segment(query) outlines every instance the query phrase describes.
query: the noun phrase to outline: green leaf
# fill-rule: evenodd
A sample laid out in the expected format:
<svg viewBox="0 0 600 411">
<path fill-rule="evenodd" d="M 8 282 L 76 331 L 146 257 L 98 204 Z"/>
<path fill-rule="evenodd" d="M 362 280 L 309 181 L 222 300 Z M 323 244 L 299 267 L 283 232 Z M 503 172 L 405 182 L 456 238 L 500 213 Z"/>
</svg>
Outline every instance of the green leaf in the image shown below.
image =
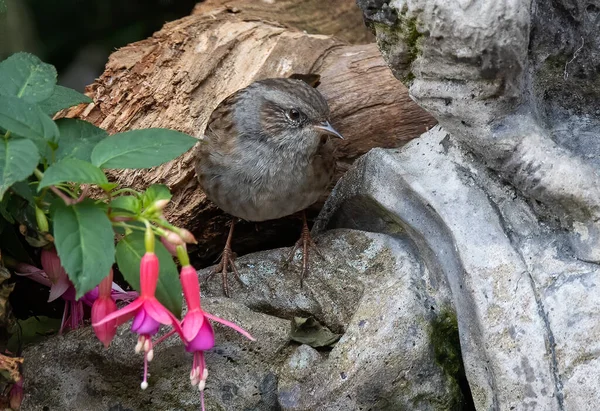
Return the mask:
<svg viewBox="0 0 600 411">
<path fill-rule="evenodd" d="M 42 340 L 48 336 L 58 332 L 61 324 L 61 320 L 47 317 L 45 316 L 36 316 L 34 317 L 30 317 L 24 320 L 17 320 L 11 331 L 11 336 L 7 343 L 7 349 L 13 353 L 20 353 L 25 345 L 26 346 Z"/>
<path fill-rule="evenodd" d="M 79 298 L 92 289 L 107 275 L 114 261 L 115 256 L 114 235 L 111 223 L 106 214 L 104 207 L 89 200 L 69 206 L 59 202 L 54 205 L 54 229 L 55 245 L 62 264 L 76 289 L 76 297 Z"/>
<path fill-rule="evenodd" d="M 23 139 L 0 139 L 0 200 L 4 194 L 14 183 L 25 179 L 31 175 L 38 164 L 39 160 L 39 154 L 36 146 L 32 141 Z"/>
<path fill-rule="evenodd" d="M 42 112 L 38 106 L 27 102 L 16 97 L 0 95 L 0 127 L 22 137 L 37 140 L 48 140 L 53 141 L 59 134 L 58 128 L 49 116 Z"/>
<path fill-rule="evenodd" d="M 57 75 L 56 70 L 52 65 L 44 63 L 37 57 L 28 53 L 20 52 L 13 55 L 0 63 L 0 95 L 17 97 L 31 103 L 35 103 L 40 102 L 48 98 L 52 95 L 56 83 Z"/>
<path fill-rule="evenodd" d="M 15 221 L 13 217 L 8 210 L 7 205 L 8 207 L 8 202 L 9 196 L 3 198 L 0 202 L 0 215 L 7 221 L 11 224 L 15 224 Z"/>
<path fill-rule="evenodd" d="M 166 185 L 158 184 L 154 184 L 147 188 L 147 190 L 143 193 L 142 198 L 142 207 L 146 208 L 153 204 L 155 201 L 164 199 L 169 200 L 171 199 L 172 195 L 170 191 Z"/>
<path fill-rule="evenodd" d="M 128 168 L 133 169 L 154 167 L 174 159 L 192 148 L 198 140 L 186 134 L 171 129 L 150 129 L 136 130 L 115 134 L 106 138 L 95 147 L 92 153 L 92 163 L 102 168 Z"/>
<path fill-rule="evenodd" d="M 60 135 L 60 143 L 58 148 L 55 153 L 55 161 L 70 157 L 90 162 L 93 148 L 102 140 L 108 136 L 108 133 L 88 122 L 77 119 L 70 119 L 64 118 L 56 121 Z"/>
<path fill-rule="evenodd" d="M 49 167 L 46 171 L 38 186 L 38 191 L 45 187 L 61 183 L 68 182 L 96 184 L 104 184 L 108 183 L 106 176 L 102 170 L 88 162 L 74 158 L 66 158 Z"/>
<path fill-rule="evenodd" d="M 111 192 L 114 189 L 120 185 L 118 183 L 110 182 L 108 183 L 107 183 L 99 185 L 101 189 L 107 192 Z"/>
<path fill-rule="evenodd" d="M 84 103 L 91 103 L 92 99 L 87 96 L 76 91 L 75 90 L 58 85 L 56 85 L 51 96 L 43 101 L 38 103 L 43 112 L 51 116 L 64 109 Z"/>
<path fill-rule="evenodd" d="M 128 211 L 136 215 L 141 211 L 141 204 L 140 200 L 136 197 L 132 195 L 123 195 L 125 196 L 120 196 L 113 199 L 110 204 L 111 208 L 115 209 L 119 209 Z"/>
<path fill-rule="evenodd" d="M 176 316 L 180 318 L 182 305 L 182 292 L 177 269 L 172 257 L 163 245 L 157 240 L 155 246 L 155 252 L 159 259 L 160 263 L 159 279 L 156 291 L 156 296 L 159 301 Z M 119 269 L 128 283 L 136 290 L 140 293 L 140 283 L 139 274 L 141 258 L 145 254 L 144 237 L 144 232 L 133 232 L 125 237 L 117 244 L 116 251 L 116 258 Z"/>
<path fill-rule="evenodd" d="M 28 181 L 21 181 L 16 183 L 11 186 L 11 190 L 15 192 L 19 196 L 27 201 L 28 203 L 33 204 L 35 203 L 34 196 L 35 192 L 31 185 L 30 185 Z"/>
</svg>

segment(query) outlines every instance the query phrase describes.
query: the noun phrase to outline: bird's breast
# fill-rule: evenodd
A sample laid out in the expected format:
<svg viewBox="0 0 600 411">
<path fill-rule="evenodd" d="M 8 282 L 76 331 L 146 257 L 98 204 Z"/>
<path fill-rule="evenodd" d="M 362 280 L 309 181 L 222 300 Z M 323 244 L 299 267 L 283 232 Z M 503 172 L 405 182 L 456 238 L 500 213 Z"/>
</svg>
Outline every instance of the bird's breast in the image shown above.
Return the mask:
<svg viewBox="0 0 600 411">
<path fill-rule="evenodd" d="M 333 177 L 334 160 L 330 149 L 311 156 L 300 156 L 285 152 L 264 152 L 257 155 L 258 150 L 254 150 L 254 154 L 242 153 L 235 156 L 229 156 L 226 161 L 218 156 L 212 156 L 206 167 L 200 167 L 200 182 L 208 198 L 226 212 L 240 218 L 252 221 L 262 221 L 279 218 L 303 210 L 318 200 L 326 191 Z M 219 162 L 223 164 L 214 165 Z"/>
</svg>

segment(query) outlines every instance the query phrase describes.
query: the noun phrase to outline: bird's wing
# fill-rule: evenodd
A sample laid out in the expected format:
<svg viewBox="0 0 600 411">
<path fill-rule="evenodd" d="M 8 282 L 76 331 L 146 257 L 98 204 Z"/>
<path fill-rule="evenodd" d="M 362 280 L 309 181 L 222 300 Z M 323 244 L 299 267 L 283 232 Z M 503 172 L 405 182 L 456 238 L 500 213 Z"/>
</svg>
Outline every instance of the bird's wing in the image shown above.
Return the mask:
<svg viewBox="0 0 600 411">
<path fill-rule="evenodd" d="M 226 150 L 229 145 L 233 144 L 237 136 L 237 131 L 235 128 L 233 118 L 233 108 L 241 93 L 241 90 L 234 93 L 222 101 L 212 113 L 208 121 L 204 138 L 208 150 L 213 150 L 216 148 L 220 150 Z"/>
</svg>

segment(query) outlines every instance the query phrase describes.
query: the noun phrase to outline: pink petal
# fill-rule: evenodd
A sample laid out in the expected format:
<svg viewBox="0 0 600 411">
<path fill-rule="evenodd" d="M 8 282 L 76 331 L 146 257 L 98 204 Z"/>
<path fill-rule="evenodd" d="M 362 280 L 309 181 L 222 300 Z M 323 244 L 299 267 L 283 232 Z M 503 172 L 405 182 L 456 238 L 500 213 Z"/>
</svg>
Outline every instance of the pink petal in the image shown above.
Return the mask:
<svg viewBox="0 0 600 411">
<path fill-rule="evenodd" d="M 252 341 L 255 341 L 255 338 L 254 338 L 246 331 L 244 329 L 233 323 L 215 316 L 206 312 L 204 312 L 204 316 L 214 321 L 222 324 L 233 329 Z"/>
<path fill-rule="evenodd" d="M 52 284 L 50 289 L 50 293 L 49 297 L 48 302 L 52 302 L 62 295 L 68 290 L 71 285 L 71 283 L 67 277 L 63 277 L 61 276 L 56 283 Z"/>
<path fill-rule="evenodd" d="M 178 319 L 168 310 L 155 298 L 150 298 L 152 299 L 148 299 L 144 307 L 149 315 L 154 319 L 159 322 L 166 325 L 172 325 L 179 335 L 183 338 L 183 332 L 180 324 Z"/>
<path fill-rule="evenodd" d="M 169 325 L 173 322 L 171 318 L 168 314 L 169 312 L 156 298 L 148 298 L 144 304 L 144 308 L 148 314 L 155 320 L 162 324 Z"/>
<path fill-rule="evenodd" d="M 20 276 L 24 276 L 45 286 L 50 287 L 52 284 L 44 271 L 33 266 L 23 263 L 19 263 L 16 268 L 15 274 Z"/>
<path fill-rule="evenodd" d="M 192 311 L 187 313 L 183 321 L 182 326 L 183 333 L 185 341 L 190 341 L 194 339 L 200 330 L 203 324 L 204 320 L 204 316 L 201 311 Z"/>
<path fill-rule="evenodd" d="M 140 298 L 136 299 L 136 300 L 124 307 L 115 312 L 108 315 L 98 322 L 91 325 L 99 326 L 113 320 L 117 320 L 118 326 L 124 322 L 119 321 L 119 317 L 127 316 L 127 319 L 131 318 L 135 313 L 142 305 L 144 302 L 144 300 Z"/>
</svg>

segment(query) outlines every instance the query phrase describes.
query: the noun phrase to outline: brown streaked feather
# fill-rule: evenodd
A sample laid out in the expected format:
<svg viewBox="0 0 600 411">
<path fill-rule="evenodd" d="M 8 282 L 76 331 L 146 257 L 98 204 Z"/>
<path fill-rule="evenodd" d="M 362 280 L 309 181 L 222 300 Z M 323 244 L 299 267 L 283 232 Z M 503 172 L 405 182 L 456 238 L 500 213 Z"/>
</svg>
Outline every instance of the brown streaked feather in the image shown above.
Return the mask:
<svg viewBox="0 0 600 411">
<path fill-rule="evenodd" d="M 234 93 L 222 101 L 212 113 L 207 124 L 205 135 L 205 139 L 209 140 L 209 142 L 220 147 L 227 144 L 231 144 L 231 140 L 238 134 L 234 128 L 233 113 L 233 108 L 242 91 L 241 90 Z"/>
</svg>

